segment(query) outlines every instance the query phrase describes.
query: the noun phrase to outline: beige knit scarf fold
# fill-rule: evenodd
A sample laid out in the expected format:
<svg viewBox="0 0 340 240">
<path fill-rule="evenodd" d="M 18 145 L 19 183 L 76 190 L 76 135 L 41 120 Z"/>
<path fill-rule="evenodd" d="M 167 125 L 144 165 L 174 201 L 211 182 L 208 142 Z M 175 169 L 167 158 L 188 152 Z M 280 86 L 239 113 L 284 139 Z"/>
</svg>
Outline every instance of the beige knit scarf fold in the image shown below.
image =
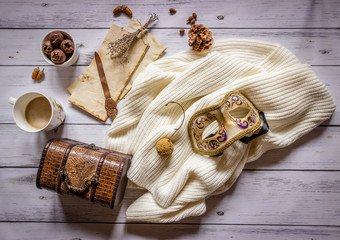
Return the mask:
<svg viewBox="0 0 340 240">
<path fill-rule="evenodd" d="M 196 53 L 190 50 L 156 61 L 138 76 L 120 112 L 110 128 L 106 140 L 106 147 L 133 155 L 132 163 L 127 175 L 130 180 L 148 191 L 134 202 L 128 209 L 126 214 L 129 221 L 153 222 L 171 222 L 178 221 L 186 217 L 202 215 L 206 210 L 205 199 L 212 195 L 224 192 L 231 187 L 242 171 L 246 163 L 257 159 L 267 150 L 286 147 L 330 117 L 335 109 L 335 103 L 329 92 L 307 64 L 303 64 L 289 51 L 280 45 L 258 41 L 241 39 L 228 39 L 215 42 L 212 48 L 203 53 Z M 221 157 L 210 157 L 197 154 L 192 151 L 186 126 L 190 117 L 197 111 L 217 103 L 231 90 L 239 90 L 261 111 L 265 113 L 270 129 L 268 133 L 246 144 L 238 141 L 224 151 Z M 186 117 L 183 127 L 173 135 L 174 151 L 171 156 L 163 157 L 158 154 L 155 147 L 156 142 L 163 137 L 171 136 L 182 121 L 182 110 L 174 104 L 168 106 L 168 111 L 164 112 L 164 105 L 170 101 L 176 101 L 183 105 Z"/>
</svg>

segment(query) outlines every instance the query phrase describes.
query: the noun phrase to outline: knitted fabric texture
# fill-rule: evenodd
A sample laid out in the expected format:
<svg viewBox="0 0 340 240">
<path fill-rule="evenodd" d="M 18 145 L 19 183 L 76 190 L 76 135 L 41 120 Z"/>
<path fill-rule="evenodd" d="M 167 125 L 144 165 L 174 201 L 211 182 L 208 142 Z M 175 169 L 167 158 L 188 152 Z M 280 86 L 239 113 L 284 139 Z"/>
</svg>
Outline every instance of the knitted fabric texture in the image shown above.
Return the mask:
<svg viewBox="0 0 340 240">
<path fill-rule="evenodd" d="M 215 42 L 212 48 L 200 54 L 190 50 L 157 61 L 149 65 L 135 80 L 133 87 L 117 117 L 110 128 L 106 140 L 106 147 L 134 155 L 128 173 L 128 179 L 148 191 L 127 208 L 127 221 L 154 222 L 174 222 L 190 216 L 202 215 L 206 210 L 205 200 L 212 195 L 221 193 L 230 188 L 240 174 L 246 163 L 256 160 L 267 150 L 286 147 L 330 117 L 335 109 L 335 103 L 329 92 L 308 65 L 302 63 L 289 51 L 280 45 L 258 41 L 239 39 L 229 39 Z M 251 101 L 258 110 L 264 112 L 270 128 L 268 133 L 246 144 L 238 141 L 224 151 L 222 156 L 212 157 L 194 153 L 191 147 L 187 130 L 188 121 L 195 112 L 218 103 L 231 90 L 239 90 Z M 176 101 L 184 107 L 186 118 L 182 127 L 172 137 L 174 150 L 171 156 L 160 156 L 155 147 L 158 140 L 164 137 L 170 137 L 181 123 L 183 116 L 182 110 L 174 104 L 168 106 L 164 112 L 164 105 L 170 101 Z"/>
</svg>

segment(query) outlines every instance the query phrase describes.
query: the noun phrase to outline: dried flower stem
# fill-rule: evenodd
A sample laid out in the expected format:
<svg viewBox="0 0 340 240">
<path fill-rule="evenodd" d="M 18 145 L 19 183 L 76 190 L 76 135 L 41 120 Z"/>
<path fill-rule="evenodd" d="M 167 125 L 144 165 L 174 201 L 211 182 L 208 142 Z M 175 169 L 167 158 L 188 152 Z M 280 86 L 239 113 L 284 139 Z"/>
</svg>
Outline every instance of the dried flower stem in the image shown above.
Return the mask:
<svg viewBox="0 0 340 240">
<path fill-rule="evenodd" d="M 144 32 L 147 27 L 158 19 L 157 15 L 153 13 L 150 17 L 148 21 L 140 28 L 134 32 L 132 33 L 128 33 L 123 35 L 123 37 L 119 39 L 114 42 L 109 42 L 108 44 L 108 48 L 110 56 L 111 58 L 120 57 L 122 58 L 121 62 L 123 62 L 127 59 L 129 50 L 135 40 L 141 32 L 143 37 L 144 33 Z"/>
</svg>

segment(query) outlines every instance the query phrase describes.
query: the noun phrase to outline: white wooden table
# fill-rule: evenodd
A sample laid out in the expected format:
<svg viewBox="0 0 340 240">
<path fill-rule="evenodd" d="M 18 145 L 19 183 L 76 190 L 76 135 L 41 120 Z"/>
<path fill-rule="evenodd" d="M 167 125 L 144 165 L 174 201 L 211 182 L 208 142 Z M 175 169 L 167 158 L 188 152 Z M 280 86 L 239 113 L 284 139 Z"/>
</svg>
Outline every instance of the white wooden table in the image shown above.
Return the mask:
<svg viewBox="0 0 340 240">
<path fill-rule="evenodd" d="M 180 28 L 189 29 L 185 19 L 195 11 L 198 15 L 198 21 L 211 29 L 215 39 L 232 38 L 252 38 L 281 44 L 296 54 L 302 62 L 311 64 L 313 69 L 327 86 L 339 106 L 340 95 L 340 0 L 288 0 L 284 1 L 266 0 L 259 1 L 251 0 L 178 1 L 174 0 L 161 1 L 153 0 L 104 1 L 82 0 L 74 1 L 28 0 L 0 0 L 0 70 L 1 74 L 0 89 L 0 239 L 157 239 L 161 238 L 210 239 L 340 239 L 340 106 L 331 119 L 287 148 L 268 152 L 255 163 L 247 165 L 236 184 L 227 192 L 207 200 L 207 212 L 201 217 L 189 218 L 174 224 L 138 224 L 126 223 L 125 210 L 141 193 L 136 190 L 128 190 L 120 208 L 116 210 L 107 209 L 70 196 L 61 196 L 46 190 L 40 190 L 35 187 L 36 172 L 43 146 L 51 137 L 67 137 L 103 146 L 105 134 L 110 122 L 102 123 L 66 101 L 69 95 L 65 88 L 83 71 L 93 58 L 93 52 L 98 49 L 112 23 L 123 26 L 130 20 L 125 16 L 113 17 L 112 11 L 116 5 L 127 4 L 134 13 L 134 17 L 144 22 L 153 11 L 161 18 L 150 32 L 168 48 L 163 57 L 169 56 L 187 48 L 187 36 L 181 37 L 178 32 Z M 51 95 L 60 100 L 67 114 L 65 123 L 55 132 L 29 134 L 18 129 L 12 119 L 12 107 L 6 102 L 9 96 L 16 97 L 28 91 L 40 91 Z M 66 30 L 76 39 L 80 52 L 80 57 L 76 65 L 66 68 L 51 67 L 44 61 L 39 51 L 41 38 L 52 29 Z M 32 69 L 37 66 L 45 68 L 46 78 L 40 83 L 31 80 Z M 177 9 L 177 14 L 171 16 L 168 10 L 172 7 Z M 221 21 L 216 16 L 224 16 Z"/>
</svg>

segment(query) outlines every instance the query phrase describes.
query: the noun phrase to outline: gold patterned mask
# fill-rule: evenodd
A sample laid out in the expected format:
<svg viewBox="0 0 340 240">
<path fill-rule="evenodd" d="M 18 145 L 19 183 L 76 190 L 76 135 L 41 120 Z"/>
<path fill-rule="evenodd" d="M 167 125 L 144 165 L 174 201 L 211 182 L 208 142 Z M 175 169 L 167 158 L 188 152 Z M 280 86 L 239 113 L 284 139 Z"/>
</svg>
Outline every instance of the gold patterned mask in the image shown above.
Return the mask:
<svg viewBox="0 0 340 240">
<path fill-rule="evenodd" d="M 248 99 L 238 91 L 232 91 L 227 93 L 223 100 L 217 104 L 199 111 L 194 114 L 189 121 L 188 128 L 189 135 L 193 151 L 205 155 L 215 156 L 220 154 L 227 148 L 236 141 L 240 140 L 246 143 L 255 138 L 249 136 L 254 135 L 259 136 L 268 131 L 268 126 L 265 120 L 263 113 L 259 113 L 258 111 Z M 204 136 L 205 130 L 209 130 L 209 125 L 216 121 L 219 129 L 209 136 Z M 263 125 L 265 125 L 264 129 L 260 130 Z"/>
</svg>

